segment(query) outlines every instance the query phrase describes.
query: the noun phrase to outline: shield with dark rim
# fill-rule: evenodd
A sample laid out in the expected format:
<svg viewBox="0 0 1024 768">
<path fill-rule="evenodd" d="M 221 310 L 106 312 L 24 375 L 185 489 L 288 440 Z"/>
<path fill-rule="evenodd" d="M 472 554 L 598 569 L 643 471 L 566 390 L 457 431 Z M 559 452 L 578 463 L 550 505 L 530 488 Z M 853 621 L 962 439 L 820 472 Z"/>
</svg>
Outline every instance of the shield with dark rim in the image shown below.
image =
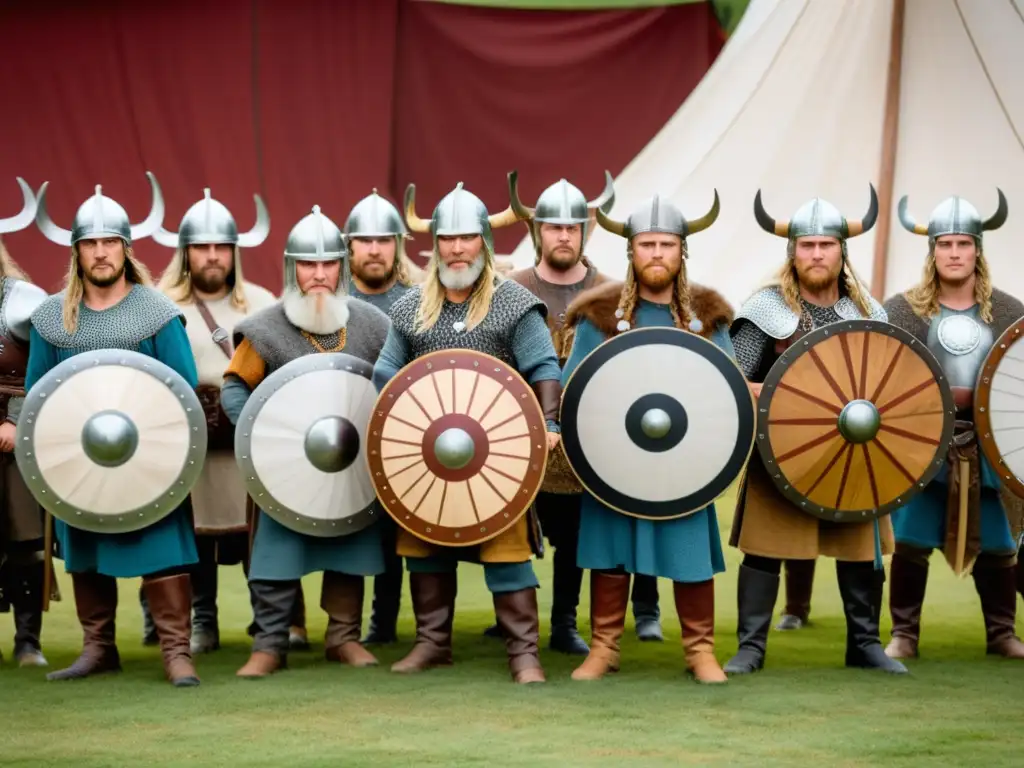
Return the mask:
<svg viewBox="0 0 1024 768">
<path fill-rule="evenodd" d="M 1020 343 L 1024 333 L 1024 319 L 1020 319 L 1005 331 L 993 346 L 979 372 L 974 395 L 974 412 L 976 428 L 981 449 L 1009 491 L 1016 497 L 1024 497 L 1024 344 Z"/>
<path fill-rule="evenodd" d="M 20 471 L 37 502 L 58 519 L 78 529 L 100 533 L 125 533 L 144 529 L 164 518 L 184 502 L 203 469 L 207 446 L 205 416 L 195 392 L 182 376 L 160 361 L 137 352 L 109 349 L 81 353 L 58 364 L 37 382 L 25 398 L 17 430 L 15 456 Z"/>
<path fill-rule="evenodd" d="M 403 368 L 382 390 L 370 420 L 368 458 L 372 479 L 384 508 L 405 530 L 428 542 L 444 546 L 467 546 L 490 540 L 516 523 L 531 505 L 540 486 L 547 458 L 546 422 L 530 386 L 514 368 L 491 356 L 463 348 L 428 353 Z"/>
<path fill-rule="evenodd" d="M 803 511 L 821 519 L 840 522 L 856 522 L 876 519 L 903 505 L 924 488 L 944 464 L 953 432 L 955 410 L 951 389 L 934 355 L 912 335 L 896 326 L 876 320 L 852 320 L 830 324 L 806 334 L 782 354 L 765 379 L 758 402 L 758 449 L 769 473 L 779 490 Z"/>
<path fill-rule="evenodd" d="M 260 383 L 244 405 L 235 429 L 235 455 L 249 495 L 261 510 L 285 527 L 302 534 L 320 537 L 346 536 L 364 529 L 377 519 L 374 490 L 365 464 L 366 429 L 376 396 L 370 363 L 345 353 L 324 353 L 301 356 L 278 369 Z"/>
<path fill-rule="evenodd" d="M 744 376 L 733 360 L 713 343 L 697 335 L 673 328 L 638 328 L 613 337 L 592 351 L 571 374 L 563 393 L 561 409 L 562 441 L 567 459 L 585 489 L 605 505 L 629 516 L 660 520 L 682 517 L 703 509 L 721 495 L 740 474 L 752 450 L 755 427 L 754 402 Z"/>
</svg>

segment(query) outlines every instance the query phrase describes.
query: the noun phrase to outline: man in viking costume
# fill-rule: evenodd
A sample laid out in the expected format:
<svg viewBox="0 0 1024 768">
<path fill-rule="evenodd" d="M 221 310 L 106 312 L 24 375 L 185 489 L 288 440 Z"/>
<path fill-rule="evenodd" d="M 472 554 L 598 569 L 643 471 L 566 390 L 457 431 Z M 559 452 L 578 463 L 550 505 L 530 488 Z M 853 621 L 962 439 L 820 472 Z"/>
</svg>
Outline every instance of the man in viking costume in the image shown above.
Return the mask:
<svg viewBox="0 0 1024 768">
<path fill-rule="evenodd" d="M 27 487 L 14 459 L 17 420 L 23 402 L 25 373 L 28 359 L 31 315 L 46 297 L 46 293 L 32 283 L 11 257 L 0 239 L 0 464 L 3 484 L 0 511 L 0 612 L 12 611 L 15 625 L 14 657 L 19 666 L 46 666 L 47 662 L 42 653 L 40 640 L 44 603 L 44 588 L 50 553 L 45 550 L 44 515 Z M 34 221 L 37 208 L 36 199 L 26 182 L 18 177 L 24 199 L 23 210 L 14 217 L 0 219 L 0 235 L 25 229 Z"/>
<path fill-rule="evenodd" d="M 197 375 L 181 309 L 153 287 L 148 269 L 133 256 L 133 240 L 151 235 L 162 223 L 164 204 L 155 177 L 149 173 L 154 199 L 150 215 L 140 224 L 132 226 L 123 207 L 102 193 L 100 188 L 78 208 L 70 232 L 53 223 L 45 207 L 46 182 L 39 191 L 37 224 L 48 240 L 71 247 L 70 266 L 63 291 L 45 300 L 33 315 L 26 391 L 58 363 L 85 352 L 104 349 L 126 349 L 153 357 L 173 369 L 193 387 L 198 386 Z M 190 506 L 187 502 L 152 525 L 132 533 L 104 534 L 89 532 L 56 520 L 55 531 L 67 572 L 71 573 L 78 616 L 84 632 L 83 654 L 68 668 L 49 674 L 51 680 L 71 679 L 121 669 L 116 640 L 117 578 L 140 577 L 155 622 L 166 674 L 175 687 L 198 685 L 190 649 L 192 589 L 189 572 L 198 560 Z"/>
<path fill-rule="evenodd" d="M 879 554 L 892 552 L 892 525 L 886 515 L 876 522 L 826 522 L 802 511 L 776 489 L 759 455 L 750 458 L 737 506 L 730 543 L 745 554 L 738 578 L 738 652 L 723 668 L 730 674 L 750 673 L 763 668 L 770 623 L 778 595 L 782 561 L 813 561 L 821 556 L 834 558 L 847 624 L 846 665 L 904 674 L 905 666 L 886 657 L 880 644 L 878 624 L 884 577 Z M 866 318 L 885 321 L 885 312 L 855 273 L 848 257 L 847 240 L 871 229 L 877 218 L 877 197 L 872 186 L 869 210 L 862 220 L 846 220 L 834 205 L 817 197 L 800 207 L 789 222 L 773 220 L 764 210 L 759 190 L 754 202 L 755 217 L 765 232 L 787 238 L 787 258 L 772 283 L 757 291 L 740 309 L 730 331 L 736 355 L 756 397 L 768 372 L 784 351 L 809 331 L 843 319 Z"/>
<path fill-rule="evenodd" d="M 382 348 L 389 324 L 386 314 L 367 303 L 348 300 L 343 272 L 346 250 L 341 230 L 316 207 L 291 230 L 285 246 L 284 292 L 280 301 L 240 322 L 234 330 L 235 352 L 224 374 L 221 402 L 229 419 L 235 424 L 251 394 L 265 378 L 284 365 L 306 355 L 343 352 L 373 364 Z M 334 537 L 317 537 L 291 530 L 261 510 L 257 519 L 249 572 L 249 586 L 255 602 L 255 632 L 251 657 L 237 673 L 240 677 L 261 678 L 286 667 L 292 610 L 300 592 L 302 576 L 322 570 L 321 606 L 328 616 L 324 650 L 327 659 L 360 667 L 375 665 L 378 661 L 359 643 L 365 577 L 378 575 L 385 570 L 380 526 L 375 523 L 354 534 Z"/>
<path fill-rule="evenodd" d="M 248 315 L 275 303 L 271 292 L 242 278 L 241 249 L 260 245 L 269 233 L 269 217 L 261 199 L 256 195 L 257 221 L 252 231 L 240 234 L 231 212 L 205 189 L 204 198 L 187 209 L 176 234 L 162 227 L 152 236 L 159 244 L 176 249 L 158 284 L 159 289 L 180 306 L 187 322 L 186 326 L 199 377 L 198 394 L 207 414 L 208 450 L 202 473 L 191 493 L 200 563 L 192 573 L 193 613 L 192 653 L 205 653 L 219 648 L 218 597 L 218 566 L 242 564 L 247 570 L 249 545 L 246 495 L 234 456 L 234 430 L 219 404 L 224 371 L 233 353 L 230 335 L 235 325 Z M 144 640 L 155 639 L 155 631 L 144 593 L 140 591 L 144 620 Z"/>
<path fill-rule="evenodd" d="M 428 222 L 415 214 L 414 186 L 410 185 L 406 198 L 406 220 L 412 231 L 432 233 L 433 251 L 424 283 L 415 286 L 392 306 L 392 328 L 374 371 L 374 382 L 380 390 L 407 364 L 427 353 L 448 349 L 471 349 L 493 356 L 514 367 L 531 386 L 547 421 L 549 450 L 557 443 L 560 369 L 545 321 L 545 304 L 518 283 L 500 277 L 495 271 L 492 229 L 514 223 L 518 218 L 511 208 L 490 217 L 483 202 L 459 183 L 437 206 Z M 416 672 L 452 662 L 451 638 L 457 582 L 456 570 L 459 559 L 481 562 L 507 650 L 511 675 L 516 683 L 544 682 L 545 678 L 538 655 L 537 581 L 531 562 L 529 513 L 499 535 L 474 547 L 437 547 L 402 529 L 398 535 L 398 554 L 406 557 L 417 629 L 413 651 L 391 667 L 394 672 Z"/>
<path fill-rule="evenodd" d="M 397 208 L 375 190 L 357 204 L 350 213 L 344 228 L 349 254 L 349 292 L 351 296 L 372 304 L 385 313 L 422 276 L 420 269 L 410 261 L 405 252 L 405 242 L 408 232 Z M 388 517 L 379 523 L 383 529 L 386 567 L 384 572 L 374 578 L 374 593 L 369 627 L 363 644 L 387 644 L 397 641 L 396 625 L 399 612 L 403 577 L 402 559 L 397 553 L 397 524 Z"/>
<path fill-rule="evenodd" d="M 993 286 L 983 247 L 983 233 L 1003 226 L 1009 210 L 1001 190 L 997 210 L 989 219 L 982 219 L 975 207 L 961 197 L 950 197 L 933 210 L 926 226 L 919 225 L 908 212 L 906 196 L 899 203 L 900 222 L 911 232 L 928 237 L 928 251 L 921 283 L 889 299 L 885 305 L 889 321 L 909 332 L 936 355 L 952 387 L 957 411 L 953 442 L 947 464 L 925 490 L 892 514 L 897 544 L 891 567 L 890 609 L 894 628 L 886 653 L 893 658 L 917 658 L 921 617 L 931 552 L 938 547 L 958 575 L 972 574 L 984 617 L 988 653 L 1016 659 L 1024 659 L 1024 645 L 1015 634 L 1016 602 L 1015 567 L 1017 547 L 1000 500 L 1000 479 L 985 457 L 980 456 L 972 409 L 975 381 L 990 349 L 1003 332 L 1024 314 L 1024 304 Z M 962 502 L 966 502 L 966 526 L 959 517 Z"/>
<path fill-rule="evenodd" d="M 589 492 L 582 493 L 577 564 L 591 571 L 591 639 L 589 655 L 571 676 L 576 680 L 596 680 L 619 669 L 620 651 L 632 575 L 666 578 L 673 581 L 675 605 L 681 626 L 686 668 L 700 683 L 722 683 L 727 680 L 714 654 L 714 575 L 726 570 L 714 504 L 686 517 L 660 521 L 627 516 L 604 505 Z M 721 294 L 686 280 L 687 237 L 708 228 L 719 215 L 717 192 L 711 210 L 699 219 L 687 220 L 676 206 L 658 196 L 642 203 L 623 223 L 611 219 L 598 207 L 597 220 L 603 228 L 625 238 L 628 263 L 625 282 L 607 282 L 581 294 L 568 308 L 564 324 L 572 344 L 563 372 L 564 385 L 584 358 L 612 336 L 628 329 L 665 326 L 700 334 L 731 354 L 727 330 L 733 312 Z"/>
</svg>

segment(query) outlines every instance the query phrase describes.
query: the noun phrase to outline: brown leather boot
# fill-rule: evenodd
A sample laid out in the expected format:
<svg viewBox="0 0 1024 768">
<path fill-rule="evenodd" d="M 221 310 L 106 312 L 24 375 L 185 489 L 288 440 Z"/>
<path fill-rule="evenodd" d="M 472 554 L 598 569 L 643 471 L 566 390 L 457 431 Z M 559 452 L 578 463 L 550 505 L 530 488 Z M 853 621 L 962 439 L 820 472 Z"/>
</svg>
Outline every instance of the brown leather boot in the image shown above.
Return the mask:
<svg viewBox="0 0 1024 768">
<path fill-rule="evenodd" d="M 437 666 L 447 666 L 452 664 L 451 642 L 455 600 L 457 592 L 457 574 L 453 571 L 444 573 L 422 573 L 414 572 L 410 574 L 410 587 L 416 623 L 416 640 L 413 648 L 407 656 L 392 665 L 391 671 L 401 673 L 416 673 Z"/>
<path fill-rule="evenodd" d="M 785 565 L 785 582 L 786 604 L 783 614 L 775 627 L 776 630 L 784 631 L 800 629 L 809 624 L 809 615 L 816 565 L 816 560 L 786 560 Z"/>
<path fill-rule="evenodd" d="M 892 622 L 892 639 L 885 649 L 885 654 L 892 659 L 918 658 L 919 654 L 920 621 L 929 570 L 927 564 L 922 564 L 897 553 L 892 556 L 890 571 L 890 610 Z"/>
<path fill-rule="evenodd" d="M 254 651 L 245 665 L 236 672 L 236 676 L 249 679 L 261 679 L 279 670 L 287 668 L 286 658 L 270 651 Z"/>
<path fill-rule="evenodd" d="M 713 578 L 703 582 L 693 583 L 674 582 L 674 594 L 677 614 L 680 622 L 687 669 L 699 683 L 718 684 L 727 682 L 727 677 L 714 655 L 715 598 Z"/>
<path fill-rule="evenodd" d="M 546 682 L 546 680 L 538 654 L 539 624 L 536 588 L 529 588 L 517 591 L 493 594 L 495 613 L 505 639 L 510 669 L 514 682 L 521 684 Z"/>
<path fill-rule="evenodd" d="M 289 651 L 306 651 L 310 650 L 310 646 L 306 624 L 306 612 L 304 596 L 304 592 L 300 584 L 291 619 L 291 626 L 289 632 Z"/>
<path fill-rule="evenodd" d="M 608 672 L 618 672 L 620 659 L 620 641 L 623 634 L 630 593 L 630 574 L 591 572 L 591 627 L 592 635 L 589 653 L 584 661 L 572 674 L 573 680 L 599 680 Z"/>
<path fill-rule="evenodd" d="M 153 579 L 143 579 L 143 585 L 157 631 L 166 675 L 174 687 L 187 687 L 199 685 L 200 681 L 192 662 L 191 643 L 192 590 L 190 577 L 187 573 Z"/>
<path fill-rule="evenodd" d="M 116 615 L 118 596 L 116 580 L 112 577 L 94 573 L 71 573 L 78 618 L 83 630 L 83 648 L 80 657 L 67 668 L 47 674 L 47 680 L 64 680 L 81 678 L 95 674 L 120 671 L 121 667 L 116 642 Z"/>
<path fill-rule="evenodd" d="M 987 653 L 1015 659 L 1024 659 L 1024 644 L 1015 634 L 1016 606 L 1016 575 L 1014 566 L 994 567 L 980 567 L 976 563 L 973 573 L 976 589 L 981 599 L 982 609 L 986 627 L 987 643 Z"/>
<path fill-rule="evenodd" d="M 363 577 L 344 574 L 333 571 L 324 571 L 321 598 L 321 607 L 328 615 L 328 624 L 325 637 L 325 657 L 330 661 L 336 661 L 356 667 L 377 666 L 378 660 L 359 643 L 365 586 Z"/>
</svg>

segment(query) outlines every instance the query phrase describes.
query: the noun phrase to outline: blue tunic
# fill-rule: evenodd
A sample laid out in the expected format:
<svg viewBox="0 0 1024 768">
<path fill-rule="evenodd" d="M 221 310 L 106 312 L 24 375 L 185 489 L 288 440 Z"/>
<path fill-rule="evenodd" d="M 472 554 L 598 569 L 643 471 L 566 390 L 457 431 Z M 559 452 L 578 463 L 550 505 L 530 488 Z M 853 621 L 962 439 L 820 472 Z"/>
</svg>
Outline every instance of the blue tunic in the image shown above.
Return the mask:
<svg viewBox="0 0 1024 768">
<path fill-rule="evenodd" d="M 74 528 L 60 521 L 55 521 L 55 533 L 67 572 L 94 572 L 118 578 L 133 578 L 194 564 L 198 562 L 190 504 L 186 502 L 160 521 L 142 530 L 130 533 L 108 534 L 94 533 Z M 171 367 L 194 388 L 199 384 L 193 355 L 183 323 L 178 319 L 171 319 L 155 335 L 141 341 L 135 351 L 154 358 Z M 25 383 L 26 392 L 55 365 L 81 353 L 80 349 L 57 347 L 44 340 L 33 325 L 30 340 L 30 350 Z"/>
<path fill-rule="evenodd" d="M 630 517 L 607 507 L 585 490 L 582 499 L 577 563 L 582 569 L 603 570 L 624 569 L 628 572 L 693 583 L 706 581 L 726 570 L 716 511 L 713 503 L 692 515 L 672 520 L 656 521 Z M 579 363 L 607 338 L 588 319 L 582 319 L 577 326 L 573 345 L 563 372 L 563 387 Z M 634 327 L 674 326 L 669 306 L 641 300 L 637 307 Z M 719 325 L 710 340 L 733 356 L 727 325 Z"/>
</svg>

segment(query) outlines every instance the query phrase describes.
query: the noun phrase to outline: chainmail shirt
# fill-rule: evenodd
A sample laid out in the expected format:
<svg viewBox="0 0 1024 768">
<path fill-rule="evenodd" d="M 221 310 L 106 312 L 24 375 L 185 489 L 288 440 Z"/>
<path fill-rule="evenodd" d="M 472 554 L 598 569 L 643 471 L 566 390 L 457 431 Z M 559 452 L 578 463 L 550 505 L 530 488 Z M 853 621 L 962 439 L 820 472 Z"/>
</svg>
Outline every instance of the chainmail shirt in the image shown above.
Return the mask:
<svg viewBox="0 0 1024 768">
<path fill-rule="evenodd" d="M 737 361 L 744 374 L 749 378 L 754 376 L 760 367 L 764 353 L 772 339 L 753 322 L 744 321 L 732 338 Z M 812 304 L 801 298 L 801 313 L 798 328 L 804 331 L 808 331 L 842 320 L 841 316 L 836 311 L 834 305 L 826 307 Z"/>
</svg>

